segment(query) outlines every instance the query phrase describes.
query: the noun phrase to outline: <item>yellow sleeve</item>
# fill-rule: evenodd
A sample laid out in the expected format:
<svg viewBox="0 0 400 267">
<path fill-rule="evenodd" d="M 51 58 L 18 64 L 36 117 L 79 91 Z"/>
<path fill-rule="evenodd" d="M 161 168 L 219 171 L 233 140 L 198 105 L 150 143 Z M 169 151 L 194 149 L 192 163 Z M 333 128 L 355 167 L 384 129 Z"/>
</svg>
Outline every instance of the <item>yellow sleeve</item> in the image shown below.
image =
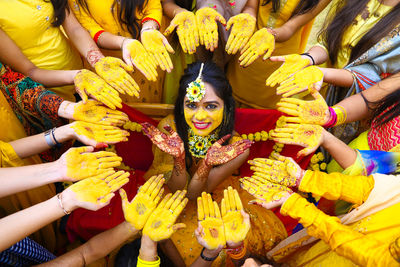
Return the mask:
<svg viewBox="0 0 400 267">
<path fill-rule="evenodd" d="M 84 8 L 78 4 L 79 3 L 75 0 L 67 0 L 69 1 L 69 5 L 71 9 L 75 16 L 83 27 L 88 30 L 92 38 L 95 39 L 95 35 L 101 31 L 104 31 L 103 27 L 100 26 L 90 14 L 86 12 Z"/>
<path fill-rule="evenodd" d="M 144 22 L 147 20 L 153 20 L 157 22 L 160 28 L 161 26 L 162 14 L 162 10 L 161 1 L 159 0 L 148 0 L 147 4 L 145 5 L 143 10 L 142 17 L 143 17 L 142 22 Z"/>
<path fill-rule="evenodd" d="M 0 142 L 0 167 L 4 168 L 5 167 L 10 167 L 23 166 L 24 164 L 21 158 L 17 155 L 12 146 L 8 143 L 1 141 Z"/>
<path fill-rule="evenodd" d="M 374 180 L 372 176 L 350 176 L 339 173 L 332 173 L 328 174 L 323 172 L 307 170 L 300 183 L 299 190 L 305 192 L 310 192 L 314 194 L 330 200 L 341 200 L 360 205 L 367 199 L 374 186 Z"/>
<path fill-rule="evenodd" d="M 146 261 L 142 260 L 138 255 L 137 267 L 156 267 L 160 266 L 160 258 L 157 256 L 158 259 L 155 261 L 149 262 L 151 261 Z"/>
<path fill-rule="evenodd" d="M 398 238 L 393 244 L 386 244 L 351 229 L 347 226 L 341 224 L 339 218 L 327 215 L 320 211 L 316 206 L 297 194 L 293 194 L 281 207 L 281 211 L 282 215 L 287 215 L 295 219 L 299 219 L 299 221 L 307 230 L 308 234 L 321 239 L 328 244 L 337 254 L 349 259 L 359 266 L 398 266 L 399 262 L 399 244 L 400 240 Z"/>
</svg>

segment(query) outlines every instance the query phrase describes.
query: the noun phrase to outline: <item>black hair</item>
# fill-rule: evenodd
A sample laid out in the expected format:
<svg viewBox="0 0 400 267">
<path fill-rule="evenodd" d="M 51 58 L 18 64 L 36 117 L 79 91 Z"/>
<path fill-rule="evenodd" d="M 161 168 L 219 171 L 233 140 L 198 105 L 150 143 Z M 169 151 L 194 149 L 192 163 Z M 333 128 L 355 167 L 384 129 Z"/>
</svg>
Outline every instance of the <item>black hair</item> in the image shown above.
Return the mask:
<svg viewBox="0 0 400 267">
<path fill-rule="evenodd" d="M 182 8 L 183 8 L 189 11 L 193 11 L 194 9 L 193 1 L 191 0 L 175 0 L 175 4 Z"/>
<path fill-rule="evenodd" d="M 224 109 L 223 120 L 217 129 L 219 129 L 219 134 L 218 139 L 228 134 L 232 134 L 234 129 L 235 113 L 235 102 L 232 93 L 232 88 L 223 71 L 215 63 L 208 61 L 204 63 L 201 79 L 204 82 L 209 83 L 214 89 L 215 94 L 224 101 Z M 186 122 L 184 116 L 184 99 L 186 95 L 186 89 L 190 83 L 198 77 L 202 62 L 196 62 L 189 65 L 185 70 L 184 74 L 181 78 L 179 87 L 178 96 L 175 103 L 174 114 L 177 132 L 183 141 L 184 142 L 186 158 L 186 164 L 189 169 L 192 164 L 192 158 L 189 151 L 188 136 L 188 132 L 189 126 Z"/>
<path fill-rule="evenodd" d="M 66 12 L 69 12 L 68 0 L 44 0 L 47 2 L 51 2 L 53 6 L 54 12 L 54 19 L 52 23 L 52 26 L 57 27 L 61 26 L 63 23 L 66 17 Z"/>
<path fill-rule="evenodd" d="M 291 17 L 295 17 L 294 16 L 306 13 L 315 7 L 319 2 L 319 0 L 301 0 L 296 7 L 294 11 L 291 16 Z M 271 2 L 272 1 L 272 12 L 274 13 L 278 12 L 280 8 L 280 4 L 281 0 L 268 0 L 264 0 L 262 4 L 264 6 Z"/>
<path fill-rule="evenodd" d="M 113 9 L 117 8 L 118 12 L 118 20 L 123 27 L 130 33 L 132 37 L 137 39 L 139 37 L 140 31 L 139 21 L 136 16 L 136 9 L 140 13 L 143 9 L 143 7 L 147 4 L 147 0 L 123 0 L 117 1 L 115 0 L 112 5 L 112 10 L 110 11 L 113 15 Z M 78 4 L 83 7 L 86 12 L 90 14 L 89 8 L 85 0 L 77 0 Z"/>
<path fill-rule="evenodd" d="M 367 7 L 369 0 L 356 0 L 358 1 L 345 0 L 336 6 L 336 11 L 332 13 L 334 17 L 327 20 L 329 21 L 320 33 L 319 37 L 326 42 L 330 60 L 332 64 L 336 63 L 338 54 L 341 48 L 342 49 L 341 45 L 344 33 L 352 24 L 358 15 L 363 13 Z M 353 61 L 359 57 L 390 32 L 394 27 L 400 23 L 400 3 L 395 6 L 392 9 L 388 14 L 381 19 L 365 34 L 363 36 L 354 47 L 351 47 L 351 52 L 349 62 Z M 375 16 L 375 14 L 369 14 L 369 16 Z"/>
</svg>

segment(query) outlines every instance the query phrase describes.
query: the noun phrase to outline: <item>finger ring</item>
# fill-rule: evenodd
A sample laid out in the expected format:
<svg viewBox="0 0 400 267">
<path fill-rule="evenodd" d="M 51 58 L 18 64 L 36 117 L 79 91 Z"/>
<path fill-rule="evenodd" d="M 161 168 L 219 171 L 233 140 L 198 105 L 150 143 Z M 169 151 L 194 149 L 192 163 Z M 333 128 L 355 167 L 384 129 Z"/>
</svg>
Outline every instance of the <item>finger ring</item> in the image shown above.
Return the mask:
<svg viewBox="0 0 400 267">
<path fill-rule="evenodd" d="M 100 121 L 103 121 L 107 119 L 103 117 Z"/>
<path fill-rule="evenodd" d="M 168 209 L 171 213 L 172 215 L 173 211 L 174 210 Z"/>
</svg>

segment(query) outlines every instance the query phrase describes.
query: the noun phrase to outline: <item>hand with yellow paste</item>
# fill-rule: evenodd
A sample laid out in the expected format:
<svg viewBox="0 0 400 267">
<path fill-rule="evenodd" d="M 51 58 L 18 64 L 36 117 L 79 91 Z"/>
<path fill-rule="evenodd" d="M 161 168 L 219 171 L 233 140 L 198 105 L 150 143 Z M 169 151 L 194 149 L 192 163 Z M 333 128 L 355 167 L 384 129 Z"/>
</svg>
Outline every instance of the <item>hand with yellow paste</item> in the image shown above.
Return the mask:
<svg viewBox="0 0 400 267">
<path fill-rule="evenodd" d="M 323 129 L 320 125 L 306 124 L 297 124 L 289 123 L 280 128 L 273 129 L 270 133 L 270 137 L 276 142 L 284 144 L 299 145 L 305 147 L 297 153 L 297 156 L 305 156 L 310 154 L 316 150 L 321 144 L 323 140 Z"/>
<path fill-rule="evenodd" d="M 184 146 L 183 142 L 179 136 L 177 132 L 173 131 L 170 126 L 166 126 L 165 128 L 171 135 L 166 135 L 154 126 L 149 123 L 142 123 L 142 130 L 145 135 L 161 150 L 171 155 L 175 158 L 181 158 L 185 156 Z"/>
<path fill-rule="evenodd" d="M 223 164 L 228 162 L 234 159 L 240 155 L 248 149 L 249 149 L 253 142 L 246 139 L 243 139 L 236 142 L 228 145 L 222 146 L 222 144 L 230 138 L 230 133 L 217 141 L 209 148 L 205 157 L 205 164 L 208 166 L 214 166 Z"/>
<path fill-rule="evenodd" d="M 134 96 L 139 97 L 140 88 L 128 72 L 132 72 L 133 68 L 124 63 L 123 61 L 117 58 L 111 57 L 103 57 L 96 62 L 94 66 L 97 74 L 101 77 L 111 86 L 120 93 L 123 94 L 125 93 L 131 96 L 136 95 Z"/>
<path fill-rule="evenodd" d="M 186 205 L 189 199 L 184 198 L 186 194 L 186 190 L 181 191 L 179 190 L 174 193 L 175 194 L 171 197 L 172 194 L 167 194 L 157 207 L 152 213 L 148 219 L 144 227 L 143 231 L 143 235 L 149 236 L 152 240 L 156 242 L 162 240 L 170 238 L 172 234 L 178 230 L 186 227 L 186 224 L 180 223 L 174 224 Z"/>
<path fill-rule="evenodd" d="M 292 76 L 280 83 L 280 85 L 277 89 L 277 95 L 282 95 L 282 97 L 289 97 L 307 90 L 315 90 L 320 91 L 323 81 L 324 74 L 318 67 L 314 66 L 309 66 L 297 72 Z"/>
<path fill-rule="evenodd" d="M 285 157 L 273 152 L 271 155 L 275 159 L 260 158 L 256 158 L 247 162 L 251 165 L 250 169 L 254 171 L 253 178 L 261 182 L 267 180 L 271 182 L 275 183 L 289 187 L 298 187 L 302 178 L 304 174 L 304 170 L 290 157 Z"/>
<path fill-rule="evenodd" d="M 247 43 L 241 51 L 241 55 L 239 58 L 240 66 L 247 67 L 252 63 L 259 57 L 263 55 L 263 61 L 269 58 L 273 52 L 275 48 L 275 37 L 265 28 L 263 28 L 254 33 L 254 34 Z"/>
<path fill-rule="evenodd" d="M 254 32 L 256 25 L 256 18 L 248 13 L 242 13 L 235 16 L 231 17 L 227 23 L 226 30 L 229 30 L 232 26 L 232 29 L 227 42 L 225 50 L 229 54 L 236 54 L 238 50 L 242 50 Z"/>
<path fill-rule="evenodd" d="M 208 249 L 213 250 L 225 246 L 226 243 L 224 226 L 223 222 L 218 205 L 215 201 L 213 201 L 210 194 L 203 192 L 201 196 L 197 198 L 198 212 L 199 228 L 198 230 L 204 242 L 203 246 Z"/>
<path fill-rule="evenodd" d="M 149 29 L 141 33 L 141 41 L 143 45 L 152 58 L 154 62 L 158 64 L 163 71 L 171 72 L 173 68 L 172 62 L 168 53 L 174 53 L 173 49 L 168 42 L 164 35 L 157 30 L 153 29 Z"/>
<path fill-rule="evenodd" d="M 165 181 L 162 175 L 151 177 L 139 190 L 134 199 L 130 202 L 128 201 L 127 196 L 125 190 L 120 189 L 120 193 L 125 220 L 135 227 L 135 229 L 140 230 L 143 228 L 150 215 L 156 207 L 162 196 L 164 190 L 162 187 Z"/>
<path fill-rule="evenodd" d="M 101 125 L 79 121 L 77 121 L 70 124 L 70 128 L 74 131 L 75 138 L 86 144 L 91 145 L 95 147 L 105 147 L 105 144 L 114 144 L 119 142 L 128 140 L 127 135 L 128 137 L 130 133 L 117 127 L 105 125 Z"/>
<path fill-rule="evenodd" d="M 205 46 L 206 49 L 213 52 L 218 46 L 218 28 L 217 21 L 219 21 L 222 25 L 226 26 L 226 21 L 222 15 L 218 13 L 215 9 L 207 7 L 197 10 L 196 15 L 197 24 L 199 32 L 200 44 Z"/>
<path fill-rule="evenodd" d="M 196 47 L 199 46 L 199 36 L 195 13 L 185 10 L 176 14 L 167 29 L 165 30 L 164 35 L 167 36 L 173 32 L 175 28 L 182 48 L 185 53 L 192 54 L 196 52 Z"/>
<path fill-rule="evenodd" d="M 84 179 L 89 177 L 93 177 L 110 171 L 114 172 L 112 168 L 117 167 L 122 163 L 122 158 L 116 155 L 115 153 L 103 151 L 92 153 L 93 147 L 85 147 L 71 148 L 64 153 L 57 161 L 61 175 L 66 181 L 76 181 Z"/>
<path fill-rule="evenodd" d="M 316 99 L 311 101 L 302 100 L 294 98 L 282 98 L 277 104 L 278 110 L 292 116 L 294 117 L 286 117 L 284 122 L 289 122 L 303 124 L 310 124 L 325 125 L 330 119 L 330 113 L 329 108 L 324 98 L 316 91 L 312 90 L 311 95 Z"/>
<path fill-rule="evenodd" d="M 133 39 L 125 39 L 123 43 L 123 55 L 124 61 L 128 63 L 129 67 L 134 65 L 149 81 L 156 81 L 158 74 L 156 70 L 157 66 L 156 62 L 145 49 L 142 44 L 142 43 L 137 40 Z"/>
<path fill-rule="evenodd" d="M 279 84 L 298 71 L 310 65 L 310 63 L 309 59 L 301 57 L 301 55 L 295 54 L 289 54 L 291 55 L 281 56 L 271 57 L 270 60 L 273 61 L 283 61 L 284 63 L 274 72 L 270 75 L 266 81 L 266 85 L 272 87 L 273 87 L 278 84 Z"/>
<path fill-rule="evenodd" d="M 244 212 L 241 200 L 237 191 L 230 186 L 224 190 L 224 197 L 221 202 L 221 208 L 222 218 L 224 225 L 225 234 L 226 242 L 229 246 L 236 244 L 244 240 L 250 228 L 250 219 L 248 214 Z"/>
<path fill-rule="evenodd" d="M 124 113 L 120 111 L 110 109 L 104 106 L 100 102 L 93 100 L 89 100 L 85 103 L 83 102 L 79 102 L 75 104 L 66 106 L 66 109 L 69 109 L 69 106 L 72 108 L 72 116 L 74 120 L 105 125 L 120 126 L 124 124 L 129 120 L 128 116 Z"/>
<path fill-rule="evenodd" d="M 83 103 L 87 102 L 89 97 L 93 98 L 107 106 L 112 109 L 115 109 L 116 107 L 121 108 L 122 106 L 122 101 L 117 91 L 109 85 L 101 78 L 94 73 L 88 70 L 82 69 L 74 78 L 74 82 L 76 91 L 82 99 Z"/>
<path fill-rule="evenodd" d="M 62 200 L 70 199 L 74 199 L 74 207 L 64 207 L 68 210 L 73 210 L 79 207 L 91 210 L 97 210 L 105 206 L 107 206 L 114 195 L 114 192 L 120 188 L 124 185 L 129 182 L 129 172 L 121 171 L 114 173 L 104 179 L 90 178 L 85 179 L 74 184 L 67 188 L 62 194 Z"/>
<path fill-rule="evenodd" d="M 267 209 L 271 209 L 279 206 L 283 204 L 293 193 L 291 189 L 285 186 L 273 183 L 266 180 L 262 182 L 252 177 L 245 177 L 240 179 L 242 188 L 252 195 L 258 199 L 256 199 L 251 201 L 248 203 L 260 205 Z"/>
</svg>

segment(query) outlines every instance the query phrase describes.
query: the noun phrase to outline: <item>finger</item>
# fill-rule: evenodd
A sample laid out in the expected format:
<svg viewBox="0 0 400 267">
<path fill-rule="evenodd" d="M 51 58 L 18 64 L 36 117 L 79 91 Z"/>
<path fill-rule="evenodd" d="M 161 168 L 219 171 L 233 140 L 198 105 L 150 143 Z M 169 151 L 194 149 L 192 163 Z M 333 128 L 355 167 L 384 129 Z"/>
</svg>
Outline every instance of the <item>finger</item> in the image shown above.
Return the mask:
<svg viewBox="0 0 400 267">
<path fill-rule="evenodd" d="M 241 62 L 241 65 L 244 67 L 246 67 L 253 63 L 259 56 L 257 53 L 255 53 L 246 59 L 249 59 L 246 61 Z"/>
<path fill-rule="evenodd" d="M 114 193 L 111 193 L 107 195 L 100 199 L 99 203 L 102 204 L 107 204 L 103 206 L 105 206 L 108 205 L 110 201 L 115 195 Z"/>
<path fill-rule="evenodd" d="M 232 191 L 234 191 L 234 194 L 235 202 L 237 210 L 243 210 L 243 207 L 242 202 L 239 195 L 238 191 L 236 189 Z"/>
<path fill-rule="evenodd" d="M 159 180 L 156 187 L 155 188 L 151 193 L 150 195 L 150 199 L 154 200 L 158 195 L 165 181 L 163 177 L 162 179 Z"/>
<path fill-rule="evenodd" d="M 273 48 L 269 48 L 263 57 L 263 60 L 265 60 L 269 58 L 270 58 L 270 57 L 274 50 Z"/>
<path fill-rule="evenodd" d="M 226 202 L 224 197 L 221 201 L 221 213 L 223 218 L 226 214 L 227 212 L 226 204 L 225 204 Z M 224 189 L 224 193 L 225 195 L 225 191 Z"/>
<path fill-rule="evenodd" d="M 228 191 L 226 188 L 223 193 L 224 194 L 224 198 L 223 198 L 225 201 L 226 208 L 226 212 L 229 212 L 231 210 L 229 198 Z"/>
<path fill-rule="evenodd" d="M 230 205 L 230 210 L 233 211 L 234 211 L 236 207 L 235 203 L 235 199 L 233 190 L 231 186 L 229 186 L 228 189 L 228 193 Z"/>
<path fill-rule="evenodd" d="M 214 207 L 215 217 L 217 218 L 221 218 L 221 214 L 217 203 L 214 201 L 213 204 L 214 202 Z"/>
<path fill-rule="evenodd" d="M 157 176 L 155 180 L 149 185 L 147 192 L 147 194 L 151 196 L 151 195 L 156 188 L 162 178 L 160 177 L 162 176 Z"/>
<path fill-rule="evenodd" d="M 215 18 L 216 21 L 218 21 L 224 26 L 226 25 L 226 21 L 224 17 L 220 14 L 218 13 Z"/>
<path fill-rule="evenodd" d="M 158 208 L 163 208 L 167 205 L 166 204 L 170 199 L 172 195 L 170 192 L 169 195 L 168 193 L 160 203 L 158 206 Z"/>
<path fill-rule="evenodd" d="M 300 113 L 296 110 L 290 108 L 282 107 L 278 107 L 278 110 L 286 114 L 293 116 L 298 116 L 299 114 Z"/>
<path fill-rule="evenodd" d="M 217 143 L 221 145 L 225 143 L 231 136 L 231 134 L 228 134 L 224 136 L 217 141 Z"/>
<path fill-rule="evenodd" d="M 176 199 L 172 204 L 170 208 L 171 210 L 175 210 L 179 205 L 182 201 L 186 194 L 186 190 L 183 190 L 183 192 L 182 190 Z"/>
<path fill-rule="evenodd" d="M 163 36 L 162 37 L 162 41 L 166 49 L 169 53 L 175 53 L 174 49 L 172 47 L 169 43 L 167 39 Z M 170 66 L 171 68 L 172 70 L 172 66 Z"/>
<path fill-rule="evenodd" d="M 174 209 L 173 215 L 176 217 L 178 217 L 181 213 L 187 204 L 188 203 L 188 199 L 186 198 L 184 199 L 182 199 L 184 200 L 180 202 L 178 206 Z"/>
<path fill-rule="evenodd" d="M 208 204 L 210 217 L 215 217 L 215 213 L 214 204 L 210 194 L 207 194 L 207 199 L 208 203 L 207 201 Z"/>
<path fill-rule="evenodd" d="M 198 217 L 198 220 L 201 221 L 205 219 L 205 215 L 203 207 L 202 197 L 198 197 L 197 200 Z"/>
<path fill-rule="evenodd" d="M 179 223 L 172 226 L 172 228 L 173 232 L 178 231 L 176 230 L 182 229 L 186 227 L 186 224 L 182 223 Z"/>
<path fill-rule="evenodd" d="M 147 193 L 148 190 L 151 184 L 155 182 L 155 180 L 159 178 L 159 176 L 152 176 L 139 190 L 139 192 L 144 193 L 144 194 Z"/>
<path fill-rule="evenodd" d="M 237 20 L 233 17 L 231 17 L 228 21 L 226 25 L 226 30 L 229 31 L 231 27 L 236 21 Z"/>
<path fill-rule="evenodd" d="M 99 164 L 98 168 L 103 169 L 107 169 L 117 167 L 121 165 L 121 161 L 117 161 L 113 162 L 104 162 L 100 164 Z"/>
<path fill-rule="evenodd" d="M 300 124 L 302 121 L 297 117 L 287 117 L 286 116 L 285 121 L 291 123 L 296 123 Z M 279 108 L 278 109 L 279 111 Z"/>
<path fill-rule="evenodd" d="M 154 204 L 157 205 L 162 197 L 164 191 L 164 187 L 163 189 L 162 187 L 159 193 L 155 199 L 154 200 Z"/>
<path fill-rule="evenodd" d="M 121 197 L 123 210 L 125 210 L 126 207 L 129 203 L 127 197 L 127 195 L 124 189 L 121 188 L 119 191 L 120 197 Z"/>
<path fill-rule="evenodd" d="M 164 32 L 163 34 L 166 36 L 169 36 L 175 29 L 177 25 L 172 21 L 165 31 Z"/>
<path fill-rule="evenodd" d="M 75 150 L 77 153 L 82 154 L 86 152 L 93 152 L 94 150 L 95 149 L 91 146 L 83 146 L 85 147 L 73 148 L 70 150 Z"/>
<path fill-rule="evenodd" d="M 164 208 L 166 209 L 170 209 L 170 208 L 175 201 L 176 201 L 179 196 L 180 196 L 181 192 L 180 190 L 177 190 L 173 195 L 171 199 L 167 202 Z"/>
</svg>

